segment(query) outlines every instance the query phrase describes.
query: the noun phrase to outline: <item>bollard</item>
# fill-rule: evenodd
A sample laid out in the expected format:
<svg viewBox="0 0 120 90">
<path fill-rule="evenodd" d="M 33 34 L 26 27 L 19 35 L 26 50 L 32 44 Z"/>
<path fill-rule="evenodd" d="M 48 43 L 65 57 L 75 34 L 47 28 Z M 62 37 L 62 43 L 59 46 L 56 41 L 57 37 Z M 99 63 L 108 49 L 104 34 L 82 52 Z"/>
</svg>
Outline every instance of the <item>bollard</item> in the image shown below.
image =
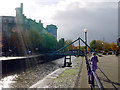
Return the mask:
<svg viewBox="0 0 120 90">
<path fill-rule="evenodd" d="M 94 82 L 94 76 L 92 72 L 91 77 L 91 83 L 93 89 L 95 87 Z"/>
<path fill-rule="evenodd" d="M 64 63 L 64 67 L 66 67 L 66 57 L 65 55 Z"/>
</svg>

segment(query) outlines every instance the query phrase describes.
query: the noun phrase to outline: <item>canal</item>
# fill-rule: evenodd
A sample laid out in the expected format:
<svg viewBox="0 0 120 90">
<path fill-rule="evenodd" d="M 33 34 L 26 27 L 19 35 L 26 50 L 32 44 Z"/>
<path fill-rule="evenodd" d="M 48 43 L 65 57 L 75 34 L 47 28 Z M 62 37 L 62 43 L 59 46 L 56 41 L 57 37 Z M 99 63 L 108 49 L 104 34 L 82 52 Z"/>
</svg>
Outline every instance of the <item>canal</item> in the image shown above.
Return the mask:
<svg viewBox="0 0 120 90">
<path fill-rule="evenodd" d="M 4 76 L 2 76 L 2 79 L 0 81 L 0 89 L 3 88 L 28 88 L 39 81 L 40 80 L 44 78 L 44 77 L 52 72 L 57 69 L 62 67 L 63 63 L 64 57 L 63 58 L 57 59 L 50 62 L 42 63 L 30 68 L 28 68 L 24 71 L 21 71 L 20 73 L 20 71 L 12 73 L 10 73 Z M 73 56 L 70 58 L 73 60 L 76 58 Z"/>
</svg>

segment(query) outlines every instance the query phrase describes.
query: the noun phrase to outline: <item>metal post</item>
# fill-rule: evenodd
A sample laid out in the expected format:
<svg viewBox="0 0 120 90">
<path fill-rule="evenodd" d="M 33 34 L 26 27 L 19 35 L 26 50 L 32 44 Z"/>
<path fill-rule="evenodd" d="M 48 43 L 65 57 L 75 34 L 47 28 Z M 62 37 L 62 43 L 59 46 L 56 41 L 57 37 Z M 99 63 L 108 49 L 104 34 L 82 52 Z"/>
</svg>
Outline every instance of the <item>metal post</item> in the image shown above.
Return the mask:
<svg viewBox="0 0 120 90">
<path fill-rule="evenodd" d="M 64 67 L 66 67 L 66 57 L 65 55 L 64 62 Z"/>
<path fill-rule="evenodd" d="M 85 47 L 85 56 L 87 67 L 87 71 L 89 69 L 88 64 L 87 51 L 87 46 L 86 44 Z M 87 32 L 85 32 L 85 43 L 87 44 Z"/>
<path fill-rule="evenodd" d="M 93 89 L 95 87 L 94 82 L 94 77 L 92 72 L 91 74 L 91 80 L 92 82 L 91 83 Z"/>
<path fill-rule="evenodd" d="M 91 79 L 94 79 L 90 76 L 89 72 L 90 74 L 91 71 L 88 60 L 87 55 L 87 29 L 84 29 L 85 35 L 85 44 L 86 42 L 85 47 L 85 58 L 87 67 L 88 75 L 88 80 L 89 84 L 93 83 L 91 81 Z M 91 78 L 90 79 L 90 77 L 91 77 Z"/>
<path fill-rule="evenodd" d="M 80 38 L 79 40 L 79 56 L 80 54 Z"/>
<path fill-rule="evenodd" d="M 72 63 L 71 60 L 71 55 L 70 58 L 70 65 Z"/>
<path fill-rule="evenodd" d="M 92 73 L 90 65 L 88 61 L 87 60 L 87 64 L 88 76 L 88 83 L 91 84 L 92 84 L 92 79 L 91 75 Z"/>
<path fill-rule="evenodd" d="M 87 45 L 87 32 L 85 32 L 85 42 Z M 87 54 L 87 46 L 85 46 L 86 56 Z"/>
<path fill-rule="evenodd" d="M 88 66 L 87 55 L 87 31 L 88 30 L 84 29 L 85 35 L 85 44 L 86 42 L 85 49 L 85 57 L 87 66 L 87 70 L 88 70 Z"/>
</svg>

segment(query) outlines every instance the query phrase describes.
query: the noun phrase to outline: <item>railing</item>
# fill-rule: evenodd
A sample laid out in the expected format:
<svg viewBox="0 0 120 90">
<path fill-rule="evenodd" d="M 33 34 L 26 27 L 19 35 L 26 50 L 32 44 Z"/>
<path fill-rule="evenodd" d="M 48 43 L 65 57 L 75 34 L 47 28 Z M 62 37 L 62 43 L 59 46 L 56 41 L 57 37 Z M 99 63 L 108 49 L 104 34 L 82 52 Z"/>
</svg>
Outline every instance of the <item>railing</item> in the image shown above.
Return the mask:
<svg viewBox="0 0 120 90">
<path fill-rule="evenodd" d="M 87 59 L 87 56 L 85 56 L 86 58 L 86 62 L 88 73 L 91 73 L 87 75 L 90 75 L 89 78 L 90 81 L 89 81 L 91 85 L 91 89 L 94 90 L 95 86 L 94 81 L 95 80 L 97 85 L 100 90 L 103 90 L 103 86 L 99 78 L 95 72 L 93 70 L 92 72 L 91 66 Z M 90 80 L 90 78 L 91 78 L 91 79 Z"/>
<path fill-rule="evenodd" d="M 94 71 L 92 71 L 92 75 L 93 75 L 98 86 L 99 89 L 100 87 L 100 90 L 103 90 L 103 86 L 100 80 L 97 75 Z"/>
</svg>

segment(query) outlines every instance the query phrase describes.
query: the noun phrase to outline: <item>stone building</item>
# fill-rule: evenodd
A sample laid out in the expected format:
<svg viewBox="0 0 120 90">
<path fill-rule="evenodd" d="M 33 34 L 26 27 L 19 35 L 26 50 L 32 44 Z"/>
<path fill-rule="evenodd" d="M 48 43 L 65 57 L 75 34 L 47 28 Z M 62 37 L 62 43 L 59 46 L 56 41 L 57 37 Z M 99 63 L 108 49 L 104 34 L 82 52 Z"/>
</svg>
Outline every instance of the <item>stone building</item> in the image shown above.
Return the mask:
<svg viewBox="0 0 120 90">
<path fill-rule="evenodd" d="M 24 41 L 22 40 L 22 36 L 25 31 L 28 30 L 32 29 L 33 30 L 37 30 L 41 33 L 50 33 L 50 35 L 55 35 L 53 36 L 57 37 L 57 29 L 55 25 L 48 25 L 47 28 L 44 28 L 43 26 L 43 22 L 42 24 L 40 19 L 39 22 L 37 22 L 34 20 L 26 18 L 26 17 L 23 13 L 23 5 L 21 2 L 21 6 L 16 8 L 15 11 L 16 9 L 16 14 L 15 18 L 14 16 L 0 16 L 0 57 L 1 55 L 5 56 L 3 55 L 7 56 L 12 54 L 11 53 L 13 54 L 12 50 L 13 51 L 18 53 L 15 53 L 21 55 L 25 54 L 25 52 L 22 52 L 21 49 L 25 50 L 23 49 L 27 48 L 23 45 Z M 8 46 L 8 44 L 9 44 L 12 43 L 16 44 L 17 47 L 12 46 Z M 12 34 L 13 36 L 13 40 L 10 40 L 9 38 Z M 16 33 L 17 35 L 16 37 L 18 38 L 14 38 L 15 36 L 16 35 L 12 33 Z M 14 40 L 18 41 L 16 42 L 18 43 L 14 43 Z M 19 48 L 17 52 L 16 50 L 16 48 Z M 19 36 L 18 34 L 19 32 Z"/>
</svg>

